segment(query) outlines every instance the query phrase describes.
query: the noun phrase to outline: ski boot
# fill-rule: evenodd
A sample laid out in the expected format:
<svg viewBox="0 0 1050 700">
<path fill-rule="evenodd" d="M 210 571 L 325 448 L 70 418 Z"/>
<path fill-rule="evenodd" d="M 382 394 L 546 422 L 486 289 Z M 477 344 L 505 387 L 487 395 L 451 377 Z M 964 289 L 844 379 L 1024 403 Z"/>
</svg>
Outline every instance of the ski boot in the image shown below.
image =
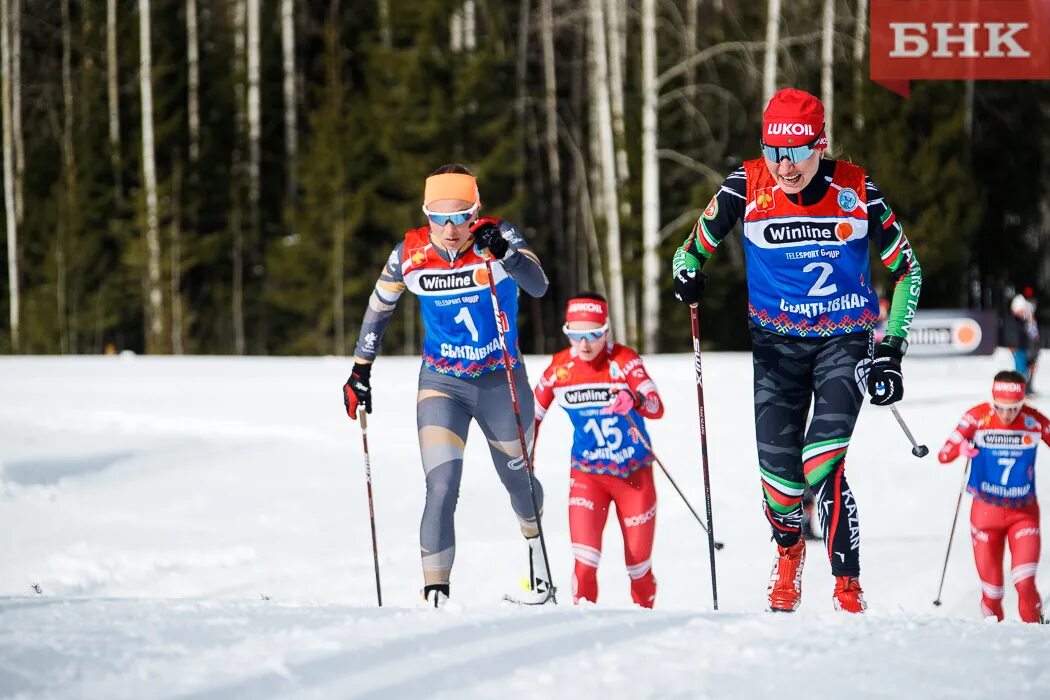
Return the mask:
<svg viewBox="0 0 1050 700">
<path fill-rule="evenodd" d="M 833 597 L 835 610 L 853 613 L 863 613 L 867 607 L 859 581 L 859 577 L 841 576 L 835 576 L 836 581 Z"/>
<path fill-rule="evenodd" d="M 527 538 L 529 549 L 529 579 L 522 594 L 517 596 L 509 594 L 504 596 L 504 600 L 523 605 L 542 605 L 548 603 L 556 603 L 556 588 L 552 585 L 550 575 L 546 566 L 539 537 Z"/>
<path fill-rule="evenodd" d="M 421 597 L 426 603 L 427 607 L 439 608 L 443 607 L 448 603 L 450 590 L 449 584 L 431 584 L 425 586 L 421 593 Z"/>
<path fill-rule="evenodd" d="M 801 583 L 806 547 L 804 539 L 800 539 L 795 545 L 787 548 L 777 545 L 777 556 L 772 569 L 768 588 L 769 610 L 773 612 L 793 612 L 798 609 L 801 601 Z"/>
</svg>

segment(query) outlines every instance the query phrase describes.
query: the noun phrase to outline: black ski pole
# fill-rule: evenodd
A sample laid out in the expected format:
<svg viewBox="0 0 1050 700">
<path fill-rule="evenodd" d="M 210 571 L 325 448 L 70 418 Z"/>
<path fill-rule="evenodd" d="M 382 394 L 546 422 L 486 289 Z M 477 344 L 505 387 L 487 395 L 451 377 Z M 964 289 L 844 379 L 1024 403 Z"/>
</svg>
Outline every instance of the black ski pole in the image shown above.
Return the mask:
<svg viewBox="0 0 1050 700">
<path fill-rule="evenodd" d="M 962 497 L 964 492 L 971 460 L 967 459 L 963 474 L 963 479 L 958 496 L 957 503 L 955 509 L 943 567 L 936 599 L 932 603 L 939 607 L 941 604 L 941 595 L 944 583 L 953 539 L 961 504 Z"/>
<path fill-rule="evenodd" d="M 929 451 L 926 445 L 919 445 L 900 414 L 895 404 L 891 404 L 890 409 L 912 446 L 912 454 L 918 458 L 922 458 L 927 455 Z M 855 367 L 855 377 L 862 396 L 867 392 L 867 379 L 872 362 L 871 358 L 865 358 Z"/>
<path fill-rule="evenodd" d="M 373 553 L 375 572 L 377 600 L 378 606 L 382 607 L 381 587 L 378 554 L 376 529 L 369 454 L 367 435 L 367 414 L 363 408 L 357 413 L 360 423 L 363 445 L 364 462 L 366 478 Z"/>
<path fill-rule="evenodd" d="M 538 504 L 535 491 L 531 459 L 522 423 L 521 413 L 512 370 L 510 354 L 506 342 L 503 316 L 500 310 L 494 279 L 491 257 L 486 250 L 484 257 L 490 293 L 509 391 L 514 411 L 524 466 L 527 477 L 532 505 L 536 519 L 538 534 L 545 566 L 550 577 L 550 593 L 552 602 L 556 603 L 556 588 L 553 581 Z"/>
<path fill-rule="evenodd" d="M 697 392 L 703 476 L 705 489 L 705 502 L 707 514 L 707 528 L 712 585 L 712 593 L 714 610 L 718 610 L 717 582 L 715 556 L 715 542 L 713 532 L 713 521 L 708 456 L 706 423 L 704 399 L 700 344 L 698 307 L 694 304 L 690 306 L 692 335 L 694 354 L 694 364 Z"/>
<path fill-rule="evenodd" d="M 891 404 L 890 407 L 893 414 L 902 429 L 912 445 L 912 454 L 919 458 L 925 457 L 929 451 L 926 445 L 919 445 L 901 416 L 895 404 Z"/>
<path fill-rule="evenodd" d="M 666 468 L 653 451 L 651 446 L 645 439 L 636 423 L 629 413 L 624 416 L 632 427 L 638 434 L 640 440 L 645 448 L 649 451 L 652 456 L 654 461 L 670 482 L 689 510 L 706 533 L 708 529 Z M 720 550 L 724 548 L 724 543 L 715 540 L 714 545 L 715 550 Z"/>
</svg>

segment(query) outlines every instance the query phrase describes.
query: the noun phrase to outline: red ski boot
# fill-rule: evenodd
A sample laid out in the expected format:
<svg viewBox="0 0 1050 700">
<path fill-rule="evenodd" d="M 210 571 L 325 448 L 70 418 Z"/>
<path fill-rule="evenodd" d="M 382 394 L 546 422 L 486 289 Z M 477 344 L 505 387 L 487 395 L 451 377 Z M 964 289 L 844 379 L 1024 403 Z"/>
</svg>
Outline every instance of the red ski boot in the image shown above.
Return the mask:
<svg viewBox="0 0 1050 700">
<path fill-rule="evenodd" d="M 803 566 L 805 559 L 805 539 L 800 539 L 795 545 L 785 548 L 778 545 L 777 549 L 778 555 L 771 572 L 768 589 L 769 603 L 769 610 L 775 612 L 793 612 L 799 607 L 801 600 L 801 582 Z"/>
<path fill-rule="evenodd" d="M 858 577 L 836 576 L 836 582 L 833 597 L 834 606 L 836 610 L 852 613 L 863 613 L 867 608 Z"/>
</svg>

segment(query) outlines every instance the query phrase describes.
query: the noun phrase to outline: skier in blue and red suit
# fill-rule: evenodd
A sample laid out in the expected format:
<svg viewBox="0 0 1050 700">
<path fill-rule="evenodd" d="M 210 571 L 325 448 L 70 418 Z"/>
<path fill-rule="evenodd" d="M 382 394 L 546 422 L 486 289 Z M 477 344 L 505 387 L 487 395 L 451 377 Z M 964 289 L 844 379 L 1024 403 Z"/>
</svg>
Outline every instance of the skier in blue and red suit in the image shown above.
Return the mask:
<svg viewBox="0 0 1050 700">
<path fill-rule="evenodd" d="M 659 419 L 665 411 L 655 385 L 646 372 L 642 359 L 633 349 L 610 340 L 607 301 L 597 294 L 580 294 L 567 302 L 564 330 L 571 346 L 555 354 L 534 391 L 537 430 L 550 405 L 555 401 L 565 409 L 575 427 L 570 462 L 569 525 L 575 563 L 573 579 L 574 601 L 598 602 L 597 572 L 602 551 L 602 536 L 611 507 L 615 505 L 624 541 L 624 554 L 634 603 L 650 609 L 654 604 L 657 584 L 652 571 L 651 557 L 656 525 L 656 493 L 652 471 L 653 456 L 646 446 L 651 444 L 643 418 Z"/>
<path fill-rule="evenodd" d="M 672 261 L 676 297 L 687 304 L 698 304 L 707 285 L 701 268 L 740 219 L 743 224 L 753 361 L 756 434 L 765 513 L 778 548 L 768 588 L 770 611 L 794 611 L 800 604 L 805 542 L 800 535 L 803 490 L 807 484 L 814 490 L 827 553 L 835 580 L 833 603 L 838 610 L 861 613 L 866 607 L 860 584 L 859 525 L 856 502 L 844 474 L 845 457 L 863 398 L 854 373 L 860 369 L 873 404 L 889 405 L 903 398 L 902 361 L 921 286 L 921 273 L 904 232 L 880 191 L 860 166 L 828 157 L 823 105 L 815 96 L 787 87 L 772 97 L 763 115 L 762 158 L 745 161 L 721 185 Z M 879 318 L 879 299 L 871 284 L 869 262 L 871 245 L 879 255 L 894 285 L 885 337 L 873 348 L 872 330 Z"/>
</svg>

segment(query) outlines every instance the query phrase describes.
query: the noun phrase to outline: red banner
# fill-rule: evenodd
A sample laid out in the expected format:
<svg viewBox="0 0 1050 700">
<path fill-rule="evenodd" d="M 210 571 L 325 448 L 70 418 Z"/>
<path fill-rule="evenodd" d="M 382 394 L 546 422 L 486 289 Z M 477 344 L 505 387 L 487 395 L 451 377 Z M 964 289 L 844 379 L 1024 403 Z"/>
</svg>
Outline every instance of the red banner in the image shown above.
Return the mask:
<svg viewBox="0 0 1050 700">
<path fill-rule="evenodd" d="M 870 75 L 872 80 L 904 96 L 908 97 L 910 80 L 1050 80 L 1050 1 L 1041 0 L 870 0 Z"/>
</svg>

